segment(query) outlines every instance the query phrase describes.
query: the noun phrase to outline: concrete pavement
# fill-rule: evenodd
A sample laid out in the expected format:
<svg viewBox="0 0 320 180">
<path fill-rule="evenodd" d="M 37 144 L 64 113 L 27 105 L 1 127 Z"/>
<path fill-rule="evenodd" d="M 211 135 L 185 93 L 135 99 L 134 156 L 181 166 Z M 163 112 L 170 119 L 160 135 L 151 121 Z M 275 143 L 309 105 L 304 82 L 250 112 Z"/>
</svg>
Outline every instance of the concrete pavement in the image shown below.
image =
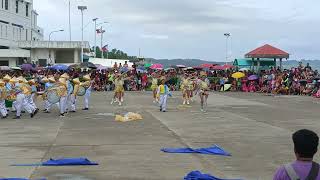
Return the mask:
<svg viewBox="0 0 320 180">
<path fill-rule="evenodd" d="M 129 92 L 126 97 L 124 106 L 120 107 L 110 104 L 112 93 L 94 93 L 92 97 L 91 108 L 88 112 L 80 110 L 74 114 L 69 114 L 64 118 L 59 118 L 57 108 L 50 114 L 39 114 L 35 119 L 24 118 L 20 120 L 0 120 L 0 177 L 22 177 L 39 178 L 44 177 L 50 180 L 79 180 L 132 179 L 143 180 L 182 179 L 189 171 L 198 170 L 218 176 L 227 178 L 260 179 L 271 179 L 273 174 L 277 167 L 294 159 L 291 137 L 293 131 L 303 128 L 308 128 L 320 133 L 318 111 L 320 106 L 318 100 L 308 97 L 297 97 L 287 96 L 275 97 L 258 94 L 230 93 L 214 93 L 209 97 L 207 113 L 200 113 L 198 101 L 194 103 L 189 107 L 178 106 L 182 102 L 178 92 L 174 97 L 169 99 L 169 108 L 167 113 L 160 113 L 157 106 L 152 103 L 151 92 Z M 100 166 L 80 167 L 13 167 L 8 165 L 18 163 L 32 163 L 46 160 L 52 157 L 87 157 L 92 160 L 99 162 Z M 159 150 L 164 147 L 206 147 L 216 143 L 232 153 L 232 157 L 227 157 L 187 154 L 165 154 Z M 136 122 L 119 123 L 114 121 L 114 114 L 129 112 L 128 111 L 141 113 L 144 119 Z M 82 108 L 81 103 L 78 109 Z"/>
</svg>

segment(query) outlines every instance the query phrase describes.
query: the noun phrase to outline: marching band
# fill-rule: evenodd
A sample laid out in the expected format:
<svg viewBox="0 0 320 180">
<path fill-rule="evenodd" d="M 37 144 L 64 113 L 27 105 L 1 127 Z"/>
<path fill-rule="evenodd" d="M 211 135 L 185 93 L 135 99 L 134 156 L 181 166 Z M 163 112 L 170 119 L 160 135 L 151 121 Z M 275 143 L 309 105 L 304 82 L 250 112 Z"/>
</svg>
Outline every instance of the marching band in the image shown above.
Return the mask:
<svg viewBox="0 0 320 180">
<path fill-rule="evenodd" d="M 15 114 L 14 119 L 20 119 L 23 112 L 28 112 L 31 118 L 32 118 L 38 114 L 39 110 L 34 100 L 39 96 L 42 96 L 43 102 L 43 112 L 49 113 L 53 105 L 57 105 L 59 107 L 60 117 L 64 117 L 69 112 L 76 112 L 77 96 L 84 96 L 84 110 L 89 110 L 89 104 L 93 81 L 91 79 L 90 74 L 84 75 L 81 79 L 82 81 L 78 78 L 71 79 L 67 73 L 63 73 L 59 78 L 53 76 L 43 77 L 39 82 L 35 79 L 30 79 L 28 80 L 22 76 L 16 77 L 10 77 L 9 75 L 5 75 L 0 81 L 0 110 L 1 118 L 4 119 L 8 117 L 9 113 L 9 109 L 10 107 Z M 44 87 L 44 91 L 40 91 L 38 87 L 41 83 Z"/>
</svg>

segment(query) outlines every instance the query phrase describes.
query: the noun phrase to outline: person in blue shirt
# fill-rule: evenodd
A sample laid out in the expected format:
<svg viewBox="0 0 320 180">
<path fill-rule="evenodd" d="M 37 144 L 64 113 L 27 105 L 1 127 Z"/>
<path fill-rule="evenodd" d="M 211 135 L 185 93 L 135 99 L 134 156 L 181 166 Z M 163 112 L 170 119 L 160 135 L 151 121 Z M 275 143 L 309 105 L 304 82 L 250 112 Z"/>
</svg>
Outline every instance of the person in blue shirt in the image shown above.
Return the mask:
<svg viewBox="0 0 320 180">
<path fill-rule="evenodd" d="M 161 84 L 158 88 L 157 93 L 159 97 L 160 101 L 160 111 L 162 112 L 166 112 L 167 108 L 167 100 L 168 96 L 172 96 L 169 90 L 169 88 L 165 83 L 165 79 L 163 79 L 161 80 Z"/>
</svg>

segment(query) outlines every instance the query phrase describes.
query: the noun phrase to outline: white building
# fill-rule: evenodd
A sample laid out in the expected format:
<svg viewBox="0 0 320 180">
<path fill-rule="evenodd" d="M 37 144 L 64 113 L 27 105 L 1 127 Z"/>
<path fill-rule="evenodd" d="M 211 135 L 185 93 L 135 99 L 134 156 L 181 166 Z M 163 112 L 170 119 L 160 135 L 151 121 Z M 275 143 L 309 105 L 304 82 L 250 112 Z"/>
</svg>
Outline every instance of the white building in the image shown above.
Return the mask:
<svg viewBox="0 0 320 180">
<path fill-rule="evenodd" d="M 48 63 L 52 64 L 57 63 L 76 63 L 80 61 L 81 53 L 81 42 L 75 42 L 43 41 L 43 29 L 37 26 L 37 12 L 33 8 L 33 0 L 0 0 L 0 66 L 16 66 L 22 64 L 26 61 L 30 62 L 34 61 L 44 65 Z M 89 43 L 85 41 L 84 46 L 85 51 L 88 51 L 89 47 Z"/>
</svg>

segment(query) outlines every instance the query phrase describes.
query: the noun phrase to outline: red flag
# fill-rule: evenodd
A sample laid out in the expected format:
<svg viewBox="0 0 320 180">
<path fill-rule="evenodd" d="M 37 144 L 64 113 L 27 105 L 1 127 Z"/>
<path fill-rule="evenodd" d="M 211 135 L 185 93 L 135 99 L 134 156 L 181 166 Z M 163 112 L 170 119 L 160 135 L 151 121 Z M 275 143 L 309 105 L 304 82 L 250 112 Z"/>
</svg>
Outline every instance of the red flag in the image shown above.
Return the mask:
<svg viewBox="0 0 320 180">
<path fill-rule="evenodd" d="M 104 52 L 108 52 L 108 45 L 106 45 L 102 47 L 102 51 Z"/>
</svg>

